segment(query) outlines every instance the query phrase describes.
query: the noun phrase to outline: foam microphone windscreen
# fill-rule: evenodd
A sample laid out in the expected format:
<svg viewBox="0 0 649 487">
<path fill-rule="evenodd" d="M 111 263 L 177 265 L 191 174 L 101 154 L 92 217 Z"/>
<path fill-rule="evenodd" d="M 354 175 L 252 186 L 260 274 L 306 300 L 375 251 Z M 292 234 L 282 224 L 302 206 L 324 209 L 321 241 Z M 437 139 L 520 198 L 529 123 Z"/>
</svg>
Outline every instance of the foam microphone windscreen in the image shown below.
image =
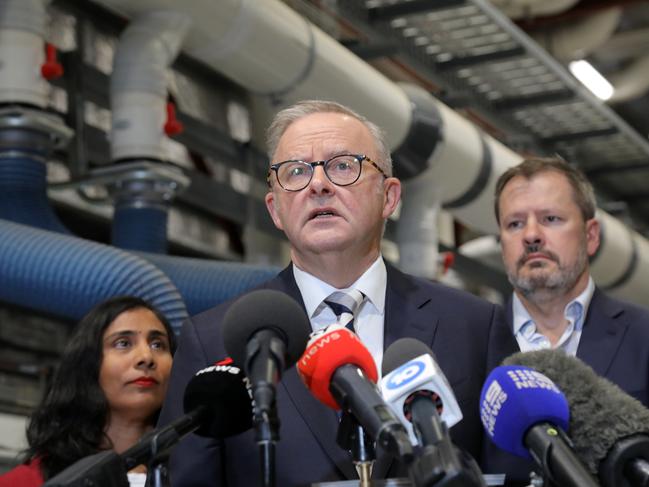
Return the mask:
<svg viewBox="0 0 649 487">
<path fill-rule="evenodd" d="M 376 382 L 378 378 L 378 373 L 373 357 L 355 334 L 341 325 L 331 325 L 326 328 L 313 333 L 302 355 L 297 364 L 298 372 L 306 386 L 315 397 L 325 404 L 337 411 L 340 407 L 330 392 L 329 388 L 334 372 L 343 365 L 354 365 L 361 369 L 369 380 Z"/>
<path fill-rule="evenodd" d="M 382 366 L 382 375 L 384 376 L 411 360 L 422 355 L 427 354 L 431 356 L 436 363 L 435 355 L 432 350 L 425 344 L 419 340 L 407 337 L 398 340 L 391 344 L 386 350 L 383 357 Z"/>
<path fill-rule="evenodd" d="M 303 352 L 311 331 L 311 326 L 308 318 L 302 307 L 292 298 L 286 294 L 278 291 L 265 289 L 254 291 L 244 295 L 232 304 L 226 313 L 223 320 L 223 339 L 226 350 L 236 363 L 243 366 L 246 358 L 246 347 L 249 340 L 256 332 L 265 329 L 269 329 L 275 332 L 286 345 L 286 368 L 294 364 Z"/>
<path fill-rule="evenodd" d="M 489 375 L 482 389 L 480 401 L 480 415 L 485 430 L 494 443 L 501 449 L 518 456 L 532 459 L 525 444 L 525 436 L 529 429 L 539 423 L 547 422 L 566 431 L 569 420 L 569 407 L 566 399 L 559 389 L 544 375 L 529 367 L 509 365 L 496 367 Z"/>
<path fill-rule="evenodd" d="M 508 364 L 521 364 L 532 368 L 551 378 L 563 392 L 567 398 L 571 413 L 569 433 L 574 445 L 574 450 L 582 461 L 591 472 L 597 474 L 600 461 L 604 459 L 611 448 L 617 440 L 639 433 L 649 433 L 649 411 L 640 402 L 628 395 L 613 383 L 599 376 L 583 361 L 557 350 L 544 350 L 514 354 L 503 361 Z"/>
<path fill-rule="evenodd" d="M 227 359 L 214 365 L 201 370 L 191 379 L 186 388 L 184 398 L 184 410 L 186 414 L 200 407 L 204 408 L 202 425 L 194 432 L 198 435 L 213 438 L 225 438 L 246 431 L 252 427 L 252 401 L 248 386 L 247 379 L 239 367 L 233 365 L 231 359 Z"/>
</svg>

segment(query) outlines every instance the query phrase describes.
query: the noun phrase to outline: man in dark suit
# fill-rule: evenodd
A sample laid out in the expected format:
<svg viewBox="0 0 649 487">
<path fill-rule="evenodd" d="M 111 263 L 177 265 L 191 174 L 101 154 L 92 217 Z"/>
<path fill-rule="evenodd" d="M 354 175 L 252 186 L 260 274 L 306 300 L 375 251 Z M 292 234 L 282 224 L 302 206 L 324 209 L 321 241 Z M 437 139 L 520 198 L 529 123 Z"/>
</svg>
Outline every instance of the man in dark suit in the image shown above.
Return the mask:
<svg viewBox="0 0 649 487">
<path fill-rule="evenodd" d="M 596 287 L 590 275 L 588 257 L 594 255 L 599 245 L 600 229 L 595 215 L 596 205 L 593 189 L 583 174 L 559 158 L 534 158 L 526 160 L 505 172 L 496 183 L 495 212 L 499 227 L 503 261 L 514 292 L 506 307 L 506 321 L 517 342 L 511 352 L 556 348 L 581 359 L 599 374 L 615 383 L 649 407 L 649 310 L 611 298 Z M 497 461 L 489 460 L 492 471 L 509 470 L 510 477 L 527 478 L 524 466 L 503 453 Z M 517 473 L 506 467 L 518 463 Z"/>
<path fill-rule="evenodd" d="M 455 443 L 476 457 L 480 454 L 483 436 L 477 401 L 489 367 L 504 357 L 497 347 L 508 333 L 494 306 L 468 294 L 401 273 L 382 259 L 380 245 L 386 219 L 394 212 L 400 199 L 401 184 L 392 174 L 390 154 L 378 127 L 344 106 L 331 102 L 305 101 L 279 112 L 269 130 L 268 147 L 271 162 L 268 177 L 269 191 L 264 200 L 275 225 L 286 234 L 290 244 L 292 264 L 263 287 L 279 290 L 295 298 L 304 308 L 315 331 L 337 321 L 334 311 L 323 301 L 335 291 L 359 290 L 363 300 L 354 317 L 354 329 L 373 356 L 379 369 L 384 349 L 401 337 L 415 337 L 432 348 L 457 397 L 465 419 L 450 430 Z M 281 428 L 276 453 L 277 486 L 306 486 L 312 483 L 358 478 L 348 453 L 336 445 L 337 417 L 334 411 L 319 403 L 306 389 L 293 367 L 285 372 L 277 391 L 277 404 Z M 221 441 L 188 436 L 172 453 L 171 474 L 173 486 L 212 486 L 247 487 L 260 483 L 259 453 L 250 431 Z M 230 303 L 226 303 L 193 318 L 184 325 L 175 357 L 169 392 L 160 418 L 163 424 L 182 414 L 182 399 L 185 386 L 196 371 L 225 357 L 220 325 Z M 373 473 L 375 478 L 407 475 L 402 465 L 378 451 Z"/>
</svg>

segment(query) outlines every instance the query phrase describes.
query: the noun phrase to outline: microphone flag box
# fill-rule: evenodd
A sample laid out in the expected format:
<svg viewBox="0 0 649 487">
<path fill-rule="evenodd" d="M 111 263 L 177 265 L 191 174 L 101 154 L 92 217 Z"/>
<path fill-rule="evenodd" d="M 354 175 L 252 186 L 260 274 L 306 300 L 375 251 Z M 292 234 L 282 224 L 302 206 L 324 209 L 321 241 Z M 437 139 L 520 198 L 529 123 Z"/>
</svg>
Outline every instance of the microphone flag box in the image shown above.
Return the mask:
<svg viewBox="0 0 649 487">
<path fill-rule="evenodd" d="M 464 417 L 445 376 L 433 358 L 428 354 L 423 354 L 410 360 L 383 377 L 380 382 L 380 387 L 384 400 L 388 403 L 395 414 L 406 428 L 413 444 L 419 444 L 409 418 L 408 405 L 414 394 L 428 394 L 435 403 L 441 419 L 450 428 L 459 422 Z"/>
<path fill-rule="evenodd" d="M 499 366 L 491 372 L 483 387 L 480 400 L 480 416 L 485 430 L 491 439 L 498 447 L 515 455 L 525 458 L 532 458 L 524 443 L 525 434 L 531 426 L 543 422 L 547 422 L 556 425 L 564 431 L 568 430 L 569 408 L 564 395 L 549 378 L 532 368 L 521 366 Z"/>
</svg>

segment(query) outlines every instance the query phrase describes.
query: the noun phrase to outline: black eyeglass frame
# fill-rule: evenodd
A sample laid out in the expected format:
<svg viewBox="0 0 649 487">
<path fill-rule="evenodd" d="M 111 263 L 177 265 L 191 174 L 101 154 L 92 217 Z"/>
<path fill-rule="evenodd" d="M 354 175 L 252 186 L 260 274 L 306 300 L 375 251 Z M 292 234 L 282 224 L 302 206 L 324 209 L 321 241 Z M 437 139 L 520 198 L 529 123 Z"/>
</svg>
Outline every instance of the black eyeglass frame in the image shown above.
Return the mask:
<svg viewBox="0 0 649 487">
<path fill-rule="evenodd" d="M 326 160 L 321 160 L 309 162 L 296 159 L 284 161 L 270 165 L 267 177 L 267 183 L 270 188 L 271 186 L 271 171 L 275 172 L 276 179 L 281 188 L 286 191 L 293 192 L 301 191 L 309 185 L 315 172 L 315 168 L 318 166 L 322 166 L 326 176 L 332 184 L 343 187 L 353 185 L 359 180 L 362 173 L 363 164 L 364 160 L 368 162 L 373 166 L 383 175 L 384 179 L 388 179 L 388 176 L 377 163 L 364 154 L 344 154 L 338 154 Z M 360 168 L 356 179 L 346 184 L 340 184 L 333 181 L 327 172 L 326 168 L 326 164 L 339 157 L 343 157 L 345 156 L 350 156 L 358 160 L 360 164 Z M 290 163 L 294 163 L 296 162 L 302 163 L 311 166 L 312 169 L 310 177 L 304 186 L 298 189 L 286 189 L 279 180 L 278 171 L 281 166 Z"/>
</svg>

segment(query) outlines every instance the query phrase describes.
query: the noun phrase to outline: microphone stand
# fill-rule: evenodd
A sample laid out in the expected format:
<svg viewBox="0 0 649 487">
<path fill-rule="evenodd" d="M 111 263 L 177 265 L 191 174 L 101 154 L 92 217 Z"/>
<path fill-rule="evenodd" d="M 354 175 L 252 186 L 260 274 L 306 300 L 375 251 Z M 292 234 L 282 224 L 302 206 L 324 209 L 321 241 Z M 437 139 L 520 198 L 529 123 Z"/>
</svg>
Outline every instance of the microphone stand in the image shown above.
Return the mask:
<svg viewBox="0 0 649 487">
<path fill-rule="evenodd" d="M 270 330 L 259 330 L 249 341 L 246 349 L 247 355 L 245 371 L 252 384 L 253 404 L 253 424 L 255 428 L 255 440 L 259 447 L 261 470 L 261 487 L 275 487 L 276 483 L 275 472 L 275 449 L 276 443 L 279 439 L 279 421 L 276 405 L 276 389 L 275 385 L 279 380 L 279 375 L 285 367 L 285 347 L 281 340 L 277 338 L 275 333 Z"/>
<path fill-rule="evenodd" d="M 151 470 L 147 474 L 147 487 L 153 487 L 150 478 L 157 482 L 154 487 L 165 487 L 167 481 L 166 454 L 174 446 L 186 435 L 196 430 L 199 426 L 207 409 L 202 406 L 175 420 L 158 430 L 154 430 L 144 435 L 136 444 L 120 454 L 112 450 L 103 451 L 97 454 L 86 457 L 78 461 L 47 481 L 42 487 L 128 487 L 127 472 L 138 465 L 146 463 Z"/>
<path fill-rule="evenodd" d="M 410 477 L 415 487 L 487 487 L 476 461 L 467 453 L 463 452 L 454 446 L 450 438 L 447 425 L 440 417 L 434 403 L 428 397 L 416 397 L 410 405 L 414 430 L 421 446 L 421 454 L 410 468 Z"/>
<path fill-rule="evenodd" d="M 343 412 L 341 418 L 336 440 L 339 446 L 344 449 L 351 452 L 352 460 L 359 476 L 360 482 L 360 487 L 369 487 L 371 484 L 371 475 L 373 463 L 376 457 L 374 443 L 353 415 L 347 412 Z"/>
</svg>

